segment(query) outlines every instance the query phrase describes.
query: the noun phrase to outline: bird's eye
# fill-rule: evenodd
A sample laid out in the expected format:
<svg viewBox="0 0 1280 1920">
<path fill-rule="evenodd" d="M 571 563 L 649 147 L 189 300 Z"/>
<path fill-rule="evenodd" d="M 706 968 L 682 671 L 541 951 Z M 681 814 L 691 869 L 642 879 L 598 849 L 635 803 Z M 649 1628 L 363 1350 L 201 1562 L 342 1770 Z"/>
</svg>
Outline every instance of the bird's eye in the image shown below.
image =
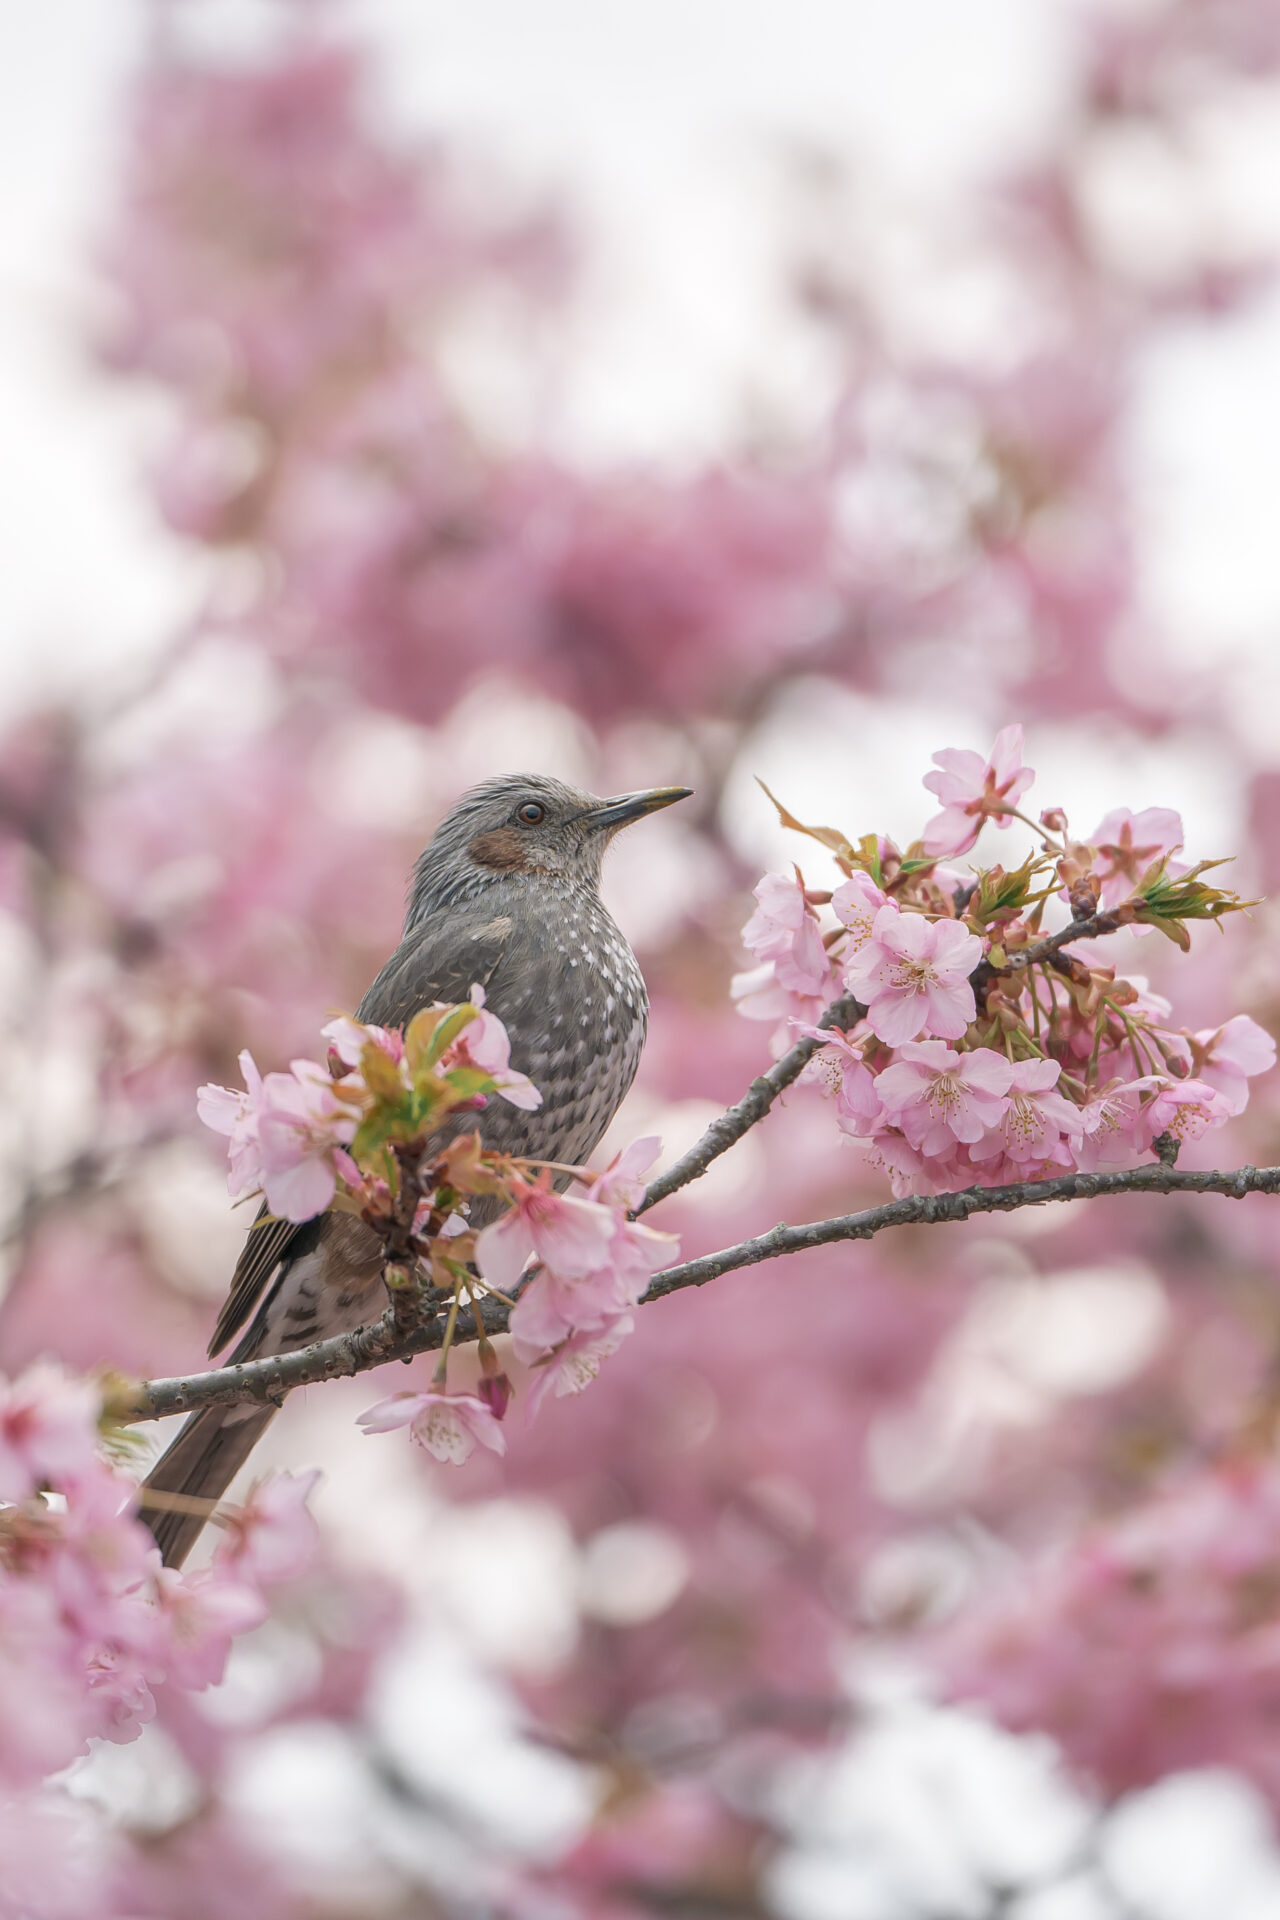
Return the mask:
<svg viewBox="0 0 1280 1920">
<path fill-rule="evenodd" d="M 540 823 L 544 818 L 545 810 L 541 804 L 530 801 L 521 805 L 517 811 L 517 817 L 522 824 L 533 825 Z"/>
</svg>

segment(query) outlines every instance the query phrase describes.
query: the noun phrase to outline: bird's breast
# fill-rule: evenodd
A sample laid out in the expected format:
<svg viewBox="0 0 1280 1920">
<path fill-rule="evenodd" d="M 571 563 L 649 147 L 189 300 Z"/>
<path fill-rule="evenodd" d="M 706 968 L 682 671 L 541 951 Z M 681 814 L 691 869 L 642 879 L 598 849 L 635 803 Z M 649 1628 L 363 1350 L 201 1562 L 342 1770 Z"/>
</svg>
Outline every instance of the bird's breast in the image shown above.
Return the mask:
<svg viewBox="0 0 1280 1920">
<path fill-rule="evenodd" d="M 548 892 L 516 919 L 509 956 L 495 977 L 489 1004 L 509 1030 L 514 1068 L 527 1074 L 542 1095 L 542 1106 L 523 1123 L 533 1144 L 521 1150 L 578 1164 L 592 1152 L 633 1080 L 645 1038 L 648 1004 L 643 978 L 629 944 L 598 898 Z"/>
</svg>

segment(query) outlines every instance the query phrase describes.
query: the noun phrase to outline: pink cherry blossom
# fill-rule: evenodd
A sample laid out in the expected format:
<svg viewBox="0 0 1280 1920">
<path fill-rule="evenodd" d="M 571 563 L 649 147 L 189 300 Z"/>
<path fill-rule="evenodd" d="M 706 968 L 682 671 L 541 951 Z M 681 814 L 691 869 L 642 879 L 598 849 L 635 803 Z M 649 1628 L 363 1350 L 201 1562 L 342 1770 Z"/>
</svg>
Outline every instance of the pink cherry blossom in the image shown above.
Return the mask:
<svg viewBox="0 0 1280 1920">
<path fill-rule="evenodd" d="M 816 1019 L 832 989 L 832 969 L 816 919 L 796 878 L 772 874 L 765 876 L 755 890 L 758 907 L 743 930 L 743 942 L 757 958 L 758 965 L 733 977 L 730 992 L 741 1013 L 754 1020 Z"/>
<path fill-rule="evenodd" d="M 1143 1117 L 1143 1096 L 1152 1084 L 1150 1075 L 1136 1080 L 1113 1083 L 1080 1110 L 1084 1132 L 1074 1148 L 1076 1164 L 1084 1171 L 1112 1170 L 1132 1165 L 1147 1148 L 1148 1138 Z"/>
<path fill-rule="evenodd" d="M 548 1174 L 538 1181 L 519 1180 L 515 1185 L 516 1197 L 508 1211 L 477 1236 L 476 1261 L 481 1275 L 504 1291 L 513 1290 L 531 1256 L 567 1279 L 581 1278 L 606 1266 L 615 1223 L 609 1210 L 585 1199 L 553 1192 Z"/>
<path fill-rule="evenodd" d="M 587 1188 L 576 1182 L 572 1191 L 587 1194 L 598 1204 L 628 1210 L 637 1208 L 644 1194 L 646 1182 L 644 1176 L 651 1170 L 661 1151 L 661 1138 L 655 1135 L 647 1135 L 638 1139 L 617 1154 L 602 1174 Z"/>
<path fill-rule="evenodd" d="M 244 1582 L 265 1587 L 298 1577 L 314 1559 L 319 1539 L 317 1525 L 307 1503 L 320 1475 L 319 1468 L 300 1473 L 279 1472 L 255 1483 L 241 1506 L 227 1506 L 223 1515 L 223 1538 L 215 1555 L 215 1563 L 233 1570 Z"/>
<path fill-rule="evenodd" d="M 959 1039 L 975 1016 L 975 998 L 968 978 L 982 957 L 982 942 L 956 920 L 929 920 L 922 914 L 903 913 L 891 902 L 875 916 L 872 936 L 847 968 L 847 984 L 866 999 L 868 1025 L 879 1038 L 893 1047 L 917 1038 L 922 1032 L 946 1039 Z"/>
<path fill-rule="evenodd" d="M 876 1077 L 876 1089 L 888 1119 L 902 1130 L 912 1147 L 928 1156 L 948 1154 L 956 1142 L 976 1142 L 1003 1117 L 1014 1069 L 1004 1055 L 984 1047 L 960 1055 L 940 1040 L 903 1044 L 894 1062 Z"/>
<path fill-rule="evenodd" d="M 743 929 L 743 944 L 762 960 L 772 960 L 780 986 L 803 995 L 822 994 L 829 980 L 830 968 L 815 915 L 805 900 L 803 889 L 793 876 L 769 874 L 754 889 L 758 907 Z"/>
<path fill-rule="evenodd" d="M 63 1488 L 99 1467 L 97 1424 L 102 1396 L 89 1381 L 76 1378 L 52 1363 L 37 1363 L 10 1383 L 0 1379 L 0 1501 L 17 1502 L 44 1486 Z"/>
<path fill-rule="evenodd" d="M 397 1064 L 404 1059 L 403 1036 L 399 1031 L 385 1028 L 373 1023 L 362 1023 L 343 1013 L 335 1017 L 321 1028 L 321 1032 L 340 1062 L 350 1069 L 358 1070 L 361 1064 L 364 1047 L 371 1043 L 377 1045 Z"/>
<path fill-rule="evenodd" d="M 825 1005 L 825 994 L 802 995 L 782 986 L 778 979 L 774 963 L 767 960 L 757 967 L 734 974 L 730 982 L 730 997 L 740 1014 L 747 1019 L 780 1023 L 780 1029 L 774 1043 L 777 1050 L 789 1042 L 789 1023 L 815 1020 Z"/>
<path fill-rule="evenodd" d="M 1190 1079 L 1181 1081 L 1165 1080 L 1157 1083 L 1157 1091 L 1143 1109 L 1142 1119 L 1147 1145 L 1166 1133 L 1182 1143 L 1197 1140 L 1209 1129 L 1225 1124 L 1233 1111 L 1230 1100 L 1202 1080 Z"/>
<path fill-rule="evenodd" d="M 412 1438 L 442 1463 L 460 1465 L 470 1457 L 477 1444 L 498 1455 L 506 1452 L 506 1438 L 491 1408 L 480 1397 L 470 1394 L 450 1394 L 442 1387 L 434 1385 L 424 1392 L 401 1392 L 379 1402 L 358 1417 L 358 1424 L 372 1435 L 408 1425 Z"/>
<path fill-rule="evenodd" d="M 620 1208 L 613 1217 L 613 1227 L 603 1263 L 585 1274 L 567 1274 L 547 1266 L 524 1285 L 510 1317 L 509 1326 L 518 1359 L 526 1363 L 581 1330 L 597 1331 L 640 1302 L 653 1275 L 675 1259 L 679 1243 L 675 1236 L 626 1219 Z"/>
<path fill-rule="evenodd" d="M 1248 1079 L 1270 1071 L 1276 1064 L 1276 1040 L 1248 1015 L 1241 1014 L 1229 1019 L 1221 1028 L 1199 1031 L 1194 1038 L 1200 1057 L 1197 1077 L 1222 1095 L 1233 1115 L 1241 1113 L 1249 1102 Z"/>
<path fill-rule="evenodd" d="M 231 1170 L 227 1184 L 234 1198 L 261 1186 L 271 1211 L 284 1219 L 304 1221 L 323 1211 L 332 1199 L 336 1186 L 334 1153 L 354 1138 L 358 1115 L 326 1070 L 310 1060 L 294 1060 L 290 1072 L 260 1076 L 250 1055 L 240 1055 L 248 1091 L 241 1093 L 212 1085 L 200 1088 L 197 1110 L 207 1126 L 230 1137 Z"/>
<path fill-rule="evenodd" d="M 286 1219 L 303 1221 L 324 1210 L 332 1198 L 336 1183 L 333 1156 L 336 1147 L 350 1143 L 355 1134 L 358 1118 L 336 1092 L 327 1071 L 311 1060 L 292 1061 L 290 1075 L 270 1074 L 264 1080 L 266 1100 L 259 1114 L 258 1134 L 262 1163 L 262 1185 L 270 1210 Z"/>
<path fill-rule="evenodd" d="M 239 1063 L 246 1085 L 246 1091 L 231 1090 L 212 1083 L 201 1086 L 197 1093 L 197 1113 L 202 1122 L 213 1131 L 229 1138 L 228 1191 L 233 1199 L 255 1190 L 260 1183 L 261 1173 L 258 1121 L 264 1096 L 263 1079 L 250 1052 L 246 1049 L 239 1054 Z"/>
<path fill-rule="evenodd" d="M 195 1575 L 184 1575 L 170 1568 L 161 1568 L 156 1576 L 155 1595 L 164 1635 L 160 1657 L 166 1677 L 182 1689 L 199 1690 L 218 1683 L 223 1677 L 233 1637 L 262 1623 L 269 1611 L 259 1591 L 224 1566 L 207 1568 Z"/>
<path fill-rule="evenodd" d="M 923 837 L 926 854 L 944 856 L 962 853 L 974 846 L 985 818 L 1005 827 L 1011 824 L 1010 811 L 1035 780 L 1034 772 L 1022 765 L 1023 729 L 1018 723 L 1000 730 L 988 761 L 972 750 L 947 749 L 932 755 L 939 771 L 925 775 L 923 784 L 943 802 L 943 810 L 927 824 Z"/>
<path fill-rule="evenodd" d="M 877 1131 L 884 1123 L 884 1113 L 878 1090 L 878 1079 L 865 1064 L 862 1047 L 838 1030 L 809 1026 L 801 1029 L 802 1033 L 823 1042 L 806 1067 L 803 1077 L 820 1085 L 825 1094 L 835 1098 L 837 1123 L 842 1132 L 854 1137 L 865 1137 Z"/>
<path fill-rule="evenodd" d="M 1129 898 L 1149 868 L 1184 845 L 1184 831 L 1180 815 L 1171 809 L 1152 807 L 1135 814 L 1125 807 L 1108 812 L 1088 840 L 1097 853 L 1094 871 L 1102 883 L 1099 905 L 1104 911 Z"/>
<path fill-rule="evenodd" d="M 971 1160 L 977 1164 L 1002 1154 L 1018 1168 L 1050 1162 L 1065 1166 L 1072 1163 L 1073 1149 L 1083 1134 L 1081 1111 L 1056 1090 L 1062 1069 L 1057 1061 L 1027 1058 L 1012 1065 L 1008 1102 L 1002 1117 L 980 1140 L 967 1146 Z"/>
<path fill-rule="evenodd" d="M 472 985 L 470 1003 L 481 1010 L 446 1051 L 440 1062 L 440 1071 L 447 1072 L 454 1067 L 468 1065 L 492 1077 L 499 1094 L 513 1105 L 524 1110 L 535 1110 L 542 1105 L 542 1095 L 528 1077 L 510 1067 L 510 1042 L 505 1026 L 497 1017 L 485 1010 L 485 992 L 480 985 Z"/>
<path fill-rule="evenodd" d="M 871 1141 L 870 1160 L 888 1175 L 893 1195 L 898 1199 L 914 1193 L 928 1193 L 933 1191 L 931 1172 L 922 1154 L 912 1147 L 902 1134 L 887 1130 L 875 1134 Z"/>
<path fill-rule="evenodd" d="M 872 936 L 876 915 L 887 902 L 887 897 L 866 872 L 858 870 L 832 894 L 832 909 L 848 932 L 848 940 L 843 951 L 843 959 L 847 976 L 849 962 L 862 950 Z"/>
<path fill-rule="evenodd" d="M 634 1315 L 628 1313 L 618 1315 L 597 1330 L 576 1332 L 544 1356 L 530 1371 L 526 1391 L 526 1417 L 531 1422 L 549 1396 L 558 1398 L 581 1393 L 594 1382 L 605 1359 L 611 1356 L 634 1329 Z"/>
</svg>

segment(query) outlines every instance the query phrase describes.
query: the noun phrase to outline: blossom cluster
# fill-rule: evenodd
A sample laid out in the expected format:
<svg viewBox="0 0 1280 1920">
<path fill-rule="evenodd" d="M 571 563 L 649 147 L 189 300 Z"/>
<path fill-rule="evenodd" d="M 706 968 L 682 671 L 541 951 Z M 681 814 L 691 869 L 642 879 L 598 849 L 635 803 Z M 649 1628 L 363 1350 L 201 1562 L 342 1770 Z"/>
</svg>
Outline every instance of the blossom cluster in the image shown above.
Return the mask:
<svg viewBox="0 0 1280 1920">
<path fill-rule="evenodd" d="M 545 1397 L 582 1391 L 633 1326 L 632 1314 L 654 1275 L 676 1253 L 676 1238 L 630 1219 L 660 1145 L 654 1137 L 638 1140 L 601 1173 L 580 1169 L 568 1192 L 557 1192 L 553 1169 L 483 1147 L 482 1121 L 465 1131 L 466 1115 L 481 1113 L 492 1095 L 533 1110 L 542 1098 L 528 1078 L 510 1067 L 510 1039 L 476 985 L 465 1005 L 432 1007 L 416 1015 L 403 1034 L 341 1015 L 322 1030 L 330 1045 L 330 1066 L 299 1058 L 286 1073 L 260 1074 L 250 1054 L 241 1054 L 246 1090 L 204 1086 L 198 1110 L 211 1129 L 228 1137 L 231 1193 L 263 1192 L 269 1209 L 298 1222 L 334 1207 L 356 1213 L 383 1235 L 392 1267 L 388 1277 L 396 1289 L 423 1280 L 456 1304 L 519 1290 L 508 1321 L 517 1360 L 533 1369 L 528 1408 L 532 1415 Z M 360 1417 L 367 1432 L 403 1426 L 435 1457 L 460 1464 L 478 1445 L 502 1454 L 509 1385 L 484 1342 L 485 1377 L 477 1394 L 447 1392 L 447 1341 L 439 1370 L 427 1391 L 393 1395 Z M 482 1228 L 468 1218 L 477 1199 L 503 1210 Z"/>
<path fill-rule="evenodd" d="M 1172 1006 L 1140 977 L 1122 978 L 1097 955 L 1093 940 L 1122 926 L 1160 930 L 1185 949 L 1190 919 L 1217 919 L 1245 904 L 1201 878 L 1213 862 L 1189 868 L 1174 858 L 1184 842 L 1180 817 L 1170 809 L 1113 810 L 1087 840 L 1074 840 L 1059 806 L 1030 821 L 1017 807 L 1035 777 L 1022 759 L 1022 728 L 1004 728 L 990 757 L 946 749 L 924 781 L 944 805 L 906 852 L 873 835 L 855 844 L 834 830 L 802 828 L 831 850 L 845 878 L 832 893 L 809 889 L 801 874 L 765 876 L 743 938 L 758 964 L 733 980 L 732 993 L 746 1017 L 779 1021 L 782 1039 L 810 1033 L 824 1042 L 808 1071 L 831 1090 L 841 1131 L 868 1142 L 900 1194 L 1040 1179 L 1058 1171 L 1119 1168 L 1152 1153 L 1168 1155 L 1244 1109 L 1249 1078 L 1275 1065 L 1275 1041 L 1248 1015 L 1193 1032 L 1174 1026 Z M 986 820 L 1006 829 L 1017 818 L 1033 829 L 1040 844 L 1018 868 L 957 869 L 941 863 L 971 850 Z M 814 1025 L 825 1006 L 839 994 L 852 995 L 861 1013 L 842 1029 Z M 1071 921 L 1058 936 L 1043 932 L 1042 917 L 1051 900 L 1064 904 Z"/>
<path fill-rule="evenodd" d="M 317 1475 L 281 1476 L 259 1485 L 243 1508 L 224 1510 L 226 1535 L 208 1566 L 190 1575 L 162 1567 L 154 1541 L 132 1512 L 137 1488 L 104 1457 L 100 1444 L 101 1395 L 94 1385 L 45 1362 L 0 1387 L 0 1789 L 19 1792 L 70 1763 L 93 1737 L 130 1741 L 156 1713 L 155 1690 L 163 1684 L 198 1691 L 221 1680 L 233 1638 L 265 1620 L 268 1588 L 305 1570 L 315 1545 L 315 1528 L 304 1502 Z"/>
<path fill-rule="evenodd" d="M 1236 1459 L 1188 1477 L 1128 1513 L 1083 1535 L 1063 1554 L 977 1605 L 970 1616 L 942 1635 L 938 1663 L 954 1696 L 980 1695 L 1007 1726 L 1053 1733 L 1074 1763 L 1113 1793 L 1134 1789 L 1176 1769 L 1228 1764 L 1250 1774 L 1273 1802 L 1280 1800 L 1280 1771 L 1273 1731 L 1280 1704 L 1280 1652 L 1273 1607 L 1280 1580 L 1280 1480 L 1272 1464 Z"/>
<path fill-rule="evenodd" d="M 365 1179 L 350 1149 L 364 1121 L 374 1119 L 378 1147 L 394 1136 L 416 1139 L 456 1109 L 483 1104 L 487 1093 L 497 1093 L 520 1108 L 536 1109 L 542 1098 L 527 1077 L 511 1070 L 509 1041 L 502 1023 L 485 1011 L 483 988 L 475 986 L 469 1007 L 434 1007 L 413 1021 L 407 1035 L 339 1015 L 322 1030 L 340 1074 L 308 1058 L 292 1061 L 289 1072 L 261 1075 L 250 1052 L 240 1053 L 244 1092 L 209 1084 L 199 1090 L 197 1109 L 206 1126 L 229 1138 L 229 1191 L 234 1199 L 260 1190 L 275 1215 L 298 1223 L 314 1217 L 330 1205 L 340 1182 L 361 1194 Z"/>
</svg>

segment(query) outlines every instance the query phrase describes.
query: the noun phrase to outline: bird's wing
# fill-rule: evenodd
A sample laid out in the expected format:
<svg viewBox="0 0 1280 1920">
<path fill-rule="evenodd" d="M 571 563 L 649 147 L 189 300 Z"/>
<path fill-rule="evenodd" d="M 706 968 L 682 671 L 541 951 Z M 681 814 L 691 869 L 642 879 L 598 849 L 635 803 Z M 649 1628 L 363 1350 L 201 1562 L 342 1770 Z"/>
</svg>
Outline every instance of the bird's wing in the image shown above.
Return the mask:
<svg viewBox="0 0 1280 1920">
<path fill-rule="evenodd" d="M 262 1295 L 281 1260 L 287 1255 L 301 1230 L 295 1223 L 272 1216 L 264 1201 L 237 1261 L 228 1296 L 222 1307 L 207 1349 L 210 1358 L 218 1354 L 241 1328 Z"/>
<path fill-rule="evenodd" d="M 465 1001 L 474 983 L 487 989 L 501 966 L 511 929 L 511 921 L 490 911 L 461 909 L 436 915 L 403 941 L 364 996 L 357 1014 L 360 1021 L 402 1029 L 418 1010 L 440 1001 L 449 1004 Z M 312 1244 L 316 1236 L 316 1222 L 296 1224 L 270 1216 L 264 1204 L 240 1254 L 227 1298 L 220 1313 L 208 1350 L 211 1357 L 221 1351 L 241 1328 L 265 1292 L 279 1264 L 303 1252 L 302 1235 Z"/>
</svg>

